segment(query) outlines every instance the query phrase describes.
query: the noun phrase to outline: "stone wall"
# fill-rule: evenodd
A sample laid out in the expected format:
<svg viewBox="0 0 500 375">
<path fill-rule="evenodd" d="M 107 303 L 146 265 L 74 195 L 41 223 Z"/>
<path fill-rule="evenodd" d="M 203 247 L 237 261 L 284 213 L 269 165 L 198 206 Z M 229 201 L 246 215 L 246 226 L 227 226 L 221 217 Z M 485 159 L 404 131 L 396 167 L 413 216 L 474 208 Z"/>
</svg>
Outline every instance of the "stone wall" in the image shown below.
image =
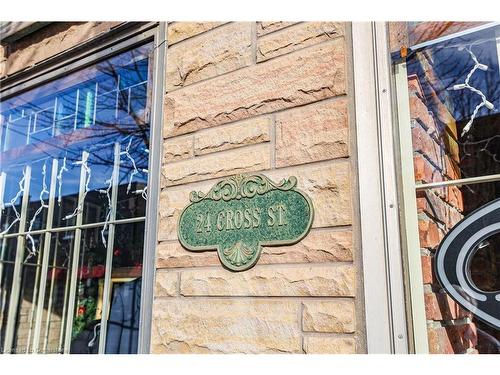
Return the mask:
<svg viewBox="0 0 500 375">
<path fill-rule="evenodd" d="M 168 42 L 164 109 L 163 148 L 156 282 L 153 314 L 152 353 L 366 353 L 357 213 L 355 154 L 350 29 L 348 24 L 333 22 L 296 23 L 282 22 L 194 23 L 176 22 L 168 24 Z M 223 268 L 215 252 L 189 252 L 177 240 L 177 221 L 181 211 L 189 202 L 189 193 L 194 190 L 206 192 L 221 178 L 238 173 L 259 171 L 277 182 L 292 175 L 298 177 L 298 187 L 311 197 L 315 211 L 312 229 L 303 240 L 292 246 L 266 247 L 257 265 L 248 271 L 234 273 Z"/>
<path fill-rule="evenodd" d="M 21 71 L 93 38 L 108 31 L 112 28 L 120 24 L 122 22 L 53 22 L 47 26 L 14 42 L 0 45 L 0 78 Z"/>
</svg>

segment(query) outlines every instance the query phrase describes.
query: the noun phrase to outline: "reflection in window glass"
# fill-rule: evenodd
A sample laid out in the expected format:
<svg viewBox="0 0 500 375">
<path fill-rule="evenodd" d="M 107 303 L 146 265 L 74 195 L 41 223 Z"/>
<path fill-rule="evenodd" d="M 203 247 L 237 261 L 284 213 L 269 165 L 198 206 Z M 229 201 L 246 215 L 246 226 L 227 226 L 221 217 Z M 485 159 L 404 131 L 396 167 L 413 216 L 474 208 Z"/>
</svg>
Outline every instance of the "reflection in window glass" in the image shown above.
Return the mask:
<svg viewBox="0 0 500 375">
<path fill-rule="evenodd" d="M 407 59 L 408 83 L 410 94 L 410 107 L 412 122 L 413 147 L 416 155 L 415 175 L 416 181 L 431 182 L 496 174 L 500 173 L 499 137 L 500 131 L 500 71 L 497 32 L 494 28 L 435 44 L 414 53 Z"/>
<path fill-rule="evenodd" d="M 500 197 L 500 182 L 479 184 L 419 190 L 417 194 L 418 222 L 424 281 L 425 300 L 427 307 L 427 320 L 433 324 L 443 324 L 450 333 L 447 346 L 438 348 L 431 345 L 431 351 L 437 352 L 437 349 L 454 353 L 464 353 L 471 349 L 477 350 L 481 353 L 500 353 L 500 331 L 477 319 L 469 312 L 450 299 L 441 288 L 432 271 L 436 252 L 445 235 L 453 229 L 459 221 L 472 212 L 487 203 Z M 495 235 L 477 245 L 477 250 L 470 263 L 469 271 L 472 279 L 479 290 L 488 291 L 500 291 L 500 276 L 499 272 L 500 262 L 500 247 L 498 243 L 499 236 Z M 429 327 L 429 335 L 435 334 L 434 329 Z M 448 324 L 454 322 L 452 326 Z"/>
<path fill-rule="evenodd" d="M 425 46 L 412 51 L 404 60 L 406 64 L 413 149 L 413 162 L 415 181 L 425 186 L 417 189 L 416 193 L 420 250 L 422 264 L 429 349 L 431 353 L 500 353 L 500 331 L 487 324 L 455 302 L 439 284 L 434 273 L 436 251 L 446 235 L 466 216 L 480 207 L 500 197 L 500 181 L 477 183 L 474 178 L 500 174 L 499 139 L 500 135 L 500 27 L 492 27 L 436 42 L 431 39 L 451 33 L 447 31 L 465 25 L 459 23 L 429 22 L 429 23 L 407 23 L 408 41 L 416 43 L 427 42 Z M 477 245 L 476 253 L 468 265 L 470 275 L 479 290 L 491 290 L 498 287 L 499 250 L 496 236 Z M 466 183 L 454 184 L 453 180 L 470 178 Z"/>
<path fill-rule="evenodd" d="M 120 283 L 141 279 L 144 229 L 149 157 L 149 123 L 151 67 L 150 56 L 152 45 L 146 44 L 3 101 L 0 108 L 0 176 L 2 180 L 0 226 L 0 348 L 2 352 L 21 353 L 60 353 L 64 352 L 97 353 L 100 341 L 107 342 L 98 328 L 103 322 L 104 295 L 109 295 L 108 310 L 113 310 L 112 302 L 115 290 Z M 107 261 L 112 271 L 108 283 L 105 273 Z M 126 349 L 132 353 L 137 351 L 137 341 Z M 20 282 L 13 282 L 17 271 Z M 119 225 L 121 219 L 127 219 L 127 224 Z"/>
</svg>

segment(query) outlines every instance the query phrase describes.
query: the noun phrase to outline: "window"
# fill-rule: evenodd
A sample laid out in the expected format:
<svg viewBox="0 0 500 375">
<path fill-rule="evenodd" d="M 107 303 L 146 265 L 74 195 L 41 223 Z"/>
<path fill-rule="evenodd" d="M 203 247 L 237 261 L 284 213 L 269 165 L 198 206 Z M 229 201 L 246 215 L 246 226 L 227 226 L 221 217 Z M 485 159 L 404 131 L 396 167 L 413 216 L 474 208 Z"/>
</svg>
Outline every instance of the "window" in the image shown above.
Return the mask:
<svg viewBox="0 0 500 375">
<path fill-rule="evenodd" d="M 0 102 L 0 345 L 2 352 L 15 353 L 88 353 L 137 353 L 139 321 L 149 161 L 152 65 L 152 42 L 135 48 Z"/>
<path fill-rule="evenodd" d="M 411 121 L 399 125 L 411 127 L 412 149 L 410 159 L 411 166 L 402 165 L 413 170 L 414 184 L 413 196 L 408 199 L 415 199 L 418 218 L 418 248 L 408 251 L 420 251 L 426 320 L 430 353 L 500 353 L 500 329 L 449 297 L 438 281 L 434 272 L 437 252 L 445 236 L 452 231 L 461 220 L 475 210 L 500 197 L 500 27 L 496 25 L 454 25 L 450 23 L 407 23 L 408 40 L 417 40 L 420 44 L 410 47 L 408 55 L 394 61 L 395 65 L 405 64 L 403 76 L 395 77 L 406 91 L 398 90 L 398 95 L 405 95 L 408 105 Z M 476 244 L 473 254 L 464 271 L 473 289 L 485 295 L 492 304 L 500 295 L 500 247 L 499 236 L 495 234 Z M 446 35 L 446 30 L 473 26 L 469 31 Z M 432 41 L 431 35 L 440 37 Z"/>
</svg>

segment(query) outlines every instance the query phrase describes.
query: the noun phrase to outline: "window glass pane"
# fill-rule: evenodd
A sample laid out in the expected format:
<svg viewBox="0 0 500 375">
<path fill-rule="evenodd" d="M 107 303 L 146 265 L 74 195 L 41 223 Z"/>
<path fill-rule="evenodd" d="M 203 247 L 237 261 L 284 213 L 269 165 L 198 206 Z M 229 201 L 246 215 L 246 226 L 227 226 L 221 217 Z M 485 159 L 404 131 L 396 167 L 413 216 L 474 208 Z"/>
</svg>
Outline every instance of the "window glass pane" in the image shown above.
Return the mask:
<svg viewBox="0 0 500 375">
<path fill-rule="evenodd" d="M 500 71 L 499 56 L 500 26 L 437 43 L 413 52 L 406 60 L 407 65 L 409 98 L 415 165 L 415 180 L 424 183 L 497 174 L 500 173 L 500 155 L 497 155 L 500 145 Z"/>
<path fill-rule="evenodd" d="M 16 325 L 13 349 L 13 353 L 30 353 L 32 349 L 36 310 L 37 306 L 40 281 L 41 261 L 40 253 L 32 255 L 27 250 L 24 255 L 26 255 L 22 263 L 22 272 L 20 290 L 20 297 L 18 303 Z M 38 235 L 33 235 L 32 238 L 35 246 L 42 248 L 44 236 Z M 29 245 L 30 240 L 25 237 L 25 244 L 27 248 Z"/>
<path fill-rule="evenodd" d="M 147 193 L 147 182 L 148 174 L 147 174 L 149 154 L 148 152 L 149 134 L 145 133 L 139 137 L 135 137 L 127 142 L 124 148 L 125 156 L 122 160 L 120 171 L 117 204 L 117 218 L 121 219 L 144 216 L 146 207 L 144 198 Z"/>
<path fill-rule="evenodd" d="M 15 253 L 14 249 L 15 249 L 17 242 L 17 238 L 4 239 L 1 240 L 0 265 L 0 353 L 3 353 L 3 350 L 5 342 L 5 338 L 9 305 L 12 287 L 14 265 Z"/>
<path fill-rule="evenodd" d="M 71 255 L 73 247 L 75 231 L 68 231 L 52 234 L 47 276 L 47 285 L 45 293 L 40 344 L 40 351 L 43 353 L 61 353 L 63 349 L 65 321 L 67 305 L 67 300 L 69 295 Z"/>
<path fill-rule="evenodd" d="M 476 234 L 488 226 L 485 216 L 478 216 L 477 227 L 468 227 L 471 215 L 484 215 L 473 213 L 500 197 L 500 178 L 493 182 L 474 183 L 473 179 L 462 185 L 448 184 L 454 180 L 490 176 L 500 174 L 499 140 L 500 136 L 500 25 L 472 32 L 468 29 L 480 24 L 453 22 L 409 22 L 392 24 L 390 32 L 393 64 L 406 64 L 407 77 L 397 76 L 398 84 L 407 84 L 409 97 L 399 99 L 408 100 L 412 141 L 412 155 L 413 166 L 415 182 L 422 184 L 434 183 L 433 188 L 418 188 L 416 192 L 418 228 L 428 340 L 430 353 L 500 353 L 500 330 L 485 318 L 483 301 L 495 305 L 495 293 L 500 294 L 498 235 L 494 233 L 487 238 L 474 239 Z M 458 246 L 454 239 L 465 241 Z M 448 39 L 435 40 L 448 34 Z M 411 48 L 400 50 L 395 46 Z M 468 30 L 454 36 L 450 34 Z M 405 69 L 394 69 L 401 73 Z M 453 277 L 447 271 L 452 269 Z"/>
<path fill-rule="evenodd" d="M 417 192 L 417 198 L 419 233 L 421 251 L 426 309 L 429 336 L 437 335 L 442 326 L 448 334 L 446 345 L 438 348 L 431 345 L 430 352 L 437 352 L 464 353 L 475 349 L 480 353 L 500 353 L 500 331 L 492 327 L 452 300 L 438 282 L 434 272 L 436 251 L 446 235 L 466 216 L 475 210 L 495 199 L 500 198 L 500 182 L 453 187 L 451 191 L 442 188 L 422 190 Z M 479 243 L 470 263 L 468 271 L 477 288 L 486 291 L 495 291 L 500 293 L 500 248 L 497 244 L 500 236 L 494 235 Z"/>
<path fill-rule="evenodd" d="M 81 166 L 75 163 L 78 159 L 76 155 L 71 156 L 67 155 L 58 158 L 58 162 L 57 183 L 55 189 L 55 195 L 56 203 L 54 207 L 53 227 L 61 227 L 76 225 L 76 216 L 78 205 L 79 185 L 81 170 Z"/>
<path fill-rule="evenodd" d="M 106 260 L 106 249 L 103 244 L 101 238 L 101 227 L 83 230 L 78 264 L 77 279 L 77 287 L 75 293 L 75 308 L 68 313 L 73 314 L 73 325 L 71 328 L 71 353 L 86 353 L 90 350 L 91 353 L 97 353 L 98 345 L 98 339 L 92 348 L 88 348 L 89 339 L 93 334 L 95 326 L 100 322 L 102 315 L 102 307 L 104 291 L 104 284 Z"/>
<path fill-rule="evenodd" d="M 108 213 L 111 202 L 112 175 L 114 167 L 114 142 L 102 147 L 98 152 L 94 152 L 90 154 L 87 162 L 92 174 L 89 184 L 89 191 L 85 197 L 84 218 L 84 223 L 104 222 Z"/>
<path fill-rule="evenodd" d="M 27 212 L 27 222 L 26 229 L 27 231 L 31 230 L 33 231 L 45 228 L 47 220 L 47 212 L 49 196 L 49 191 L 52 169 L 52 164 L 51 160 L 43 159 L 45 160 L 36 161 L 31 164 L 30 195 Z"/>
<path fill-rule="evenodd" d="M 129 354 L 137 353 L 138 334 L 139 328 L 142 266 L 143 262 L 142 253 L 144 237 L 144 222 L 127 224 L 117 226 L 113 250 L 112 271 L 111 303 L 106 340 L 106 353 L 114 354 L 125 353 Z"/>
<path fill-rule="evenodd" d="M 152 43 L 148 43 L 4 100 L 0 104 L 0 171 L 5 188 L 1 192 L 0 234 L 1 256 L 1 295 L 0 344 L 8 351 L 26 353 L 34 352 L 53 353 L 68 352 L 65 342 L 72 342 L 94 323 L 101 320 L 107 245 L 121 240 L 109 237 L 112 220 L 143 218 L 145 214 L 149 158 L 149 125 L 151 103 L 150 88 L 152 67 L 151 60 Z M 141 230 L 130 233 L 138 236 L 131 245 L 140 244 L 130 249 L 130 268 L 140 277 L 142 260 L 143 224 L 133 224 L 129 229 L 142 225 Z M 15 234 L 24 226 L 23 263 L 19 265 L 21 285 L 12 285 L 16 245 Z M 16 308 L 9 309 L 11 287 L 19 291 Z M 78 257 L 77 280 L 71 280 L 74 255 Z M 37 312 L 39 297 L 44 301 L 40 316 Z M 65 327 L 69 315 L 74 318 L 72 327 Z M 9 325 L 11 340 L 5 341 Z M 24 208 L 22 204 L 24 195 L 29 197 Z M 81 240 L 75 243 L 75 238 L 81 230 Z M 76 299 L 75 305 L 68 305 L 74 295 Z M 83 224 L 93 227 L 75 229 Z M 46 275 L 42 265 L 44 261 L 47 268 Z"/>
<path fill-rule="evenodd" d="M 22 194 L 24 187 L 24 166 L 19 166 L 17 167 L 7 168 L 3 171 L 5 174 L 5 183 L 3 201 L 3 205 L 4 209 L 1 211 L 0 220 L 0 233 L 14 233 L 18 231 L 19 225 L 19 219 L 21 215 L 21 206 L 23 194 Z"/>
</svg>

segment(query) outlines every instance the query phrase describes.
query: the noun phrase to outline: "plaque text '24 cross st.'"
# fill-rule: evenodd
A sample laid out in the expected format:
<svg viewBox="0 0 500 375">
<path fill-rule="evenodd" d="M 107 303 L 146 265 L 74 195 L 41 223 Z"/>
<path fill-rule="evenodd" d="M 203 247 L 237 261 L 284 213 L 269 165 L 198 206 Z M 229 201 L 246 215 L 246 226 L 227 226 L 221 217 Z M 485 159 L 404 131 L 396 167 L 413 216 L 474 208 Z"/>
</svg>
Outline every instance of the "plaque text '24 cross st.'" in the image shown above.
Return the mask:
<svg viewBox="0 0 500 375">
<path fill-rule="evenodd" d="M 199 192 L 191 192 L 190 198 L 191 202 L 180 215 L 178 229 L 178 237 L 182 245 L 189 250 L 194 251 L 216 250 L 223 265 L 232 271 L 242 271 L 251 268 L 259 259 L 263 246 L 278 246 L 294 244 L 302 239 L 309 232 L 313 218 L 313 206 L 308 196 L 296 188 L 297 179 L 293 176 L 276 184 L 262 174 L 253 175 L 236 175 L 219 182 L 206 194 Z"/>
</svg>

